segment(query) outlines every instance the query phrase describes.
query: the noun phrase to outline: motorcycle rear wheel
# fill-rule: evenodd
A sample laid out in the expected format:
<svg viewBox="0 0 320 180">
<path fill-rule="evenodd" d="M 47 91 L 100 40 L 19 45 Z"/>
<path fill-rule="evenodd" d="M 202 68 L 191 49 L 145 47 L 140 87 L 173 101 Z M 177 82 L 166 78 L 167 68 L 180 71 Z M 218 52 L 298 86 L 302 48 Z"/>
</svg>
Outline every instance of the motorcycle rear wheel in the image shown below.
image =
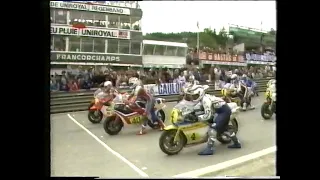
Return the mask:
<svg viewBox="0 0 320 180">
<path fill-rule="evenodd" d="M 89 110 L 88 113 L 88 119 L 91 123 L 96 124 L 101 122 L 103 117 L 103 115 L 101 111 L 99 109 L 98 112 L 98 116 L 95 115 L 95 112 L 98 110 Z"/>
<path fill-rule="evenodd" d="M 116 135 L 121 131 L 124 124 L 123 123 L 120 119 L 116 121 L 116 116 L 110 116 L 112 117 L 107 117 L 103 124 L 103 127 L 106 133 L 110 135 Z"/>
<path fill-rule="evenodd" d="M 273 114 L 273 113 L 269 108 L 270 105 L 269 104 L 265 102 L 262 106 L 261 109 L 261 116 L 266 120 L 272 119 L 271 118 Z"/>
<path fill-rule="evenodd" d="M 176 133 L 177 133 L 177 130 L 173 129 L 174 130 L 167 130 L 163 131 L 159 139 L 159 144 L 161 151 L 168 155 L 174 155 L 179 153 L 184 147 L 187 141 L 186 137 L 181 133 L 179 134 L 178 143 L 176 142 L 175 144 L 173 141 L 174 138 Z M 166 142 L 169 141 L 168 143 Z M 174 147 L 175 146 L 177 147 Z"/>
<path fill-rule="evenodd" d="M 230 120 L 231 124 L 228 125 L 227 131 L 231 133 L 230 134 L 234 132 L 236 135 L 238 132 L 238 122 L 236 118 Z M 218 141 L 223 144 L 229 144 L 231 142 L 231 138 L 226 135 L 220 134 L 222 135 L 218 135 L 217 138 Z"/>
</svg>

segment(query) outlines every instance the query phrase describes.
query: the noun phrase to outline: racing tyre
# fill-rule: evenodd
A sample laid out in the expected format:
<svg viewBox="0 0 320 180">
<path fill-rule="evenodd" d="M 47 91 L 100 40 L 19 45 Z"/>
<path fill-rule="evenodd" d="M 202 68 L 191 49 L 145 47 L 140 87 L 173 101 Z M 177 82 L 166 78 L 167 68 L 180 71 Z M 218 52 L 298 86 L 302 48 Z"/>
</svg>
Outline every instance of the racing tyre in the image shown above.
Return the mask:
<svg viewBox="0 0 320 180">
<path fill-rule="evenodd" d="M 238 132 L 238 123 L 236 118 L 235 118 L 231 120 L 230 121 L 231 124 L 229 124 L 227 130 L 230 134 L 234 132 L 236 135 Z M 222 144 L 229 144 L 231 142 L 231 138 L 229 136 L 222 134 L 221 135 L 217 135 L 217 140 Z"/>
<path fill-rule="evenodd" d="M 154 123 L 150 120 L 148 120 L 147 124 L 149 124 L 147 125 L 153 129 L 159 129 L 160 127 L 159 123 L 157 122 Z M 163 124 L 165 121 L 165 112 L 162 110 L 157 111 L 157 114 L 156 114 L 159 119 L 162 120 Z"/>
<path fill-rule="evenodd" d="M 182 133 L 179 134 L 178 141 L 176 142 L 173 141 L 175 136 L 177 132 L 177 130 L 173 129 L 171 130 L 167 130 L 163 131 L 160 137 L 159 142 L 160 149 L 166 154 L 169 155 L 173 155 L 177 154 L 182 150 L 185 145 L 187 141 L 187 140 L 184 134 Z"/>
<path fill-rule="evenodd" d="M 266 120 L 272 119 L 271 118 L 273 114 L 273 113 L 269 108 L 270 105 L 269 104 L 265 102 L 262 106 L 261 109 L 261 116 Z"/>
<path fill-rule="evenodd" d="M 112 117 L 107 117 L 103 124 L 103 127 L 106 133 L 110 135 L 116 135 L 121 131 L 124 124 L 123 123 L 120 119 L 118 120 L 116 120 L 116 116 L 110 116 Z"/>
<path fill-rule="evenodd" d="M 95 124 L 100 123 L 103 117 L 103 115 L 101 111 L 99 110 L 89 110 L 88 113 L 88 119 L 91 123 Z"/>
</svg>

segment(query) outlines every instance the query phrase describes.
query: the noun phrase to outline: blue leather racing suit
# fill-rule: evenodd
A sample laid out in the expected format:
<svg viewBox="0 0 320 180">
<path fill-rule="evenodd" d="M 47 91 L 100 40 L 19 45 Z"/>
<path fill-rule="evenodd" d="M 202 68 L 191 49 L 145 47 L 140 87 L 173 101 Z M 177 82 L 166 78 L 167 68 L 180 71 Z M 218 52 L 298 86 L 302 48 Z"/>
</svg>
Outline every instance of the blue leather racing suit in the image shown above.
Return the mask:
<svg viewBox="0 0 320 180">
<path fill-rule="evenodd" d="M 221 98 L 206 94 L 205 95 L 199 103 L 203 106 L 205 114 L 198 116 L 198 120 L 201 121 L 209 120 L 213 118 L 213 114 L 216 113 L 217 115 L 214 123 L 210 125 L 208 132 L 209 135 L 208 140 L 207 147 L 202 151 L 197 154 L 200 155 L 211 155 L 215 152 L 213 147 L 215 140 L 216 136 L 219 136 L 226 131 L 229 123 L 231 114 L 232 112 L 230 108 L 226 102 Z M 231 133 L 230 137 L 233 142 L 233 144 L 228 146 L 228 148 L 241 148 L 241 145 L 238 139 L 235 134 L 236 133 Z M 216 131 L 216 135 L 215 137 L 215 133 Z"/>
</svg>

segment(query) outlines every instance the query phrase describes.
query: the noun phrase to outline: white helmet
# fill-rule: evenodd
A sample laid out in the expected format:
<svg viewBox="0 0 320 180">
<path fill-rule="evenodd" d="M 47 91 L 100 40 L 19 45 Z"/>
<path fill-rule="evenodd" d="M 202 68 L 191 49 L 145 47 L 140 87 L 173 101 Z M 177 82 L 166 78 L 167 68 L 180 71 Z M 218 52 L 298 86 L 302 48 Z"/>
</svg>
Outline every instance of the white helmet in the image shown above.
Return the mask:
<svg viewBox="0 0 320 180">
<path fill-rule="evenodd" d="M 236 74 L 232 74 L 230 78 L 233 80 L 237 79 L 238 77 L 238 75 Z"/>
<path fill-rule="evenodd" d="M 194 82 L 195 80 L 195 79 L 194 75 L 190 75 L 189 78 L 189 82 Z"/>
<path fill-rule="evenodd" d="M 195 102 L 199 102 L 204 96 L 205 95 L 205 91 L 203 87 L 204 86 L 198 85 L 194 85 L 190 87 L 187 87 L 189 88 L 185 91 L 187 98 L 186 100 L 190 100 L 189 99 Z"/>
<path fill-rule="evenodd" d="M 110 86 L 112 86 L 112 82 L 110 81 L 105 81 L 103 86 L 105 87 Z"/>
<path fill-rule="evenodd" d="M 272 85 L 275 85 L 276 84 L 276 80 L 274 79 L 272 79 L 268 81 L 267 86 L 268 87 Z"/>
<path fill-rule="evenodd" d="M 135 77 L 131 77 L 128 82 L 130 84 L 128 84 L 132 90 L 134 88 L 138 85 L 140 85 L 140 80 L 139 79 Z"/>
</svg>

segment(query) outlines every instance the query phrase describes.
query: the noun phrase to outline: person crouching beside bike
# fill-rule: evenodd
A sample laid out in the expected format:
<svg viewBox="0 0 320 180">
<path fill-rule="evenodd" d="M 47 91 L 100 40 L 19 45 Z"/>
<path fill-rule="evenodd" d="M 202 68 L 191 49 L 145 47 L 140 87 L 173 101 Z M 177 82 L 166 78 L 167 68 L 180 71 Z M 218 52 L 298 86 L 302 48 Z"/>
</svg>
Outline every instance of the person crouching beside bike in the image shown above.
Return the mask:
<svg viewBox="0 0 320 180">
<path fill-rule="evenodd" d="M 143 121 L 141 128 L 137 135 L 141 135 L 146 134 L 146 131 L 145 131 L 147 124 L 148 119 L 152 120 L 153 124 L 154 122 L 158 122 L 161 130 L 165 127 L 164 123 L 160 120 L 156 114 L 154 107 L 155 105 L 155 100 L 153 96 L 144 89 L 139 79 L 136 82 L 135 80 L 130 88 L 134 90 L 132 92 L 128 99 L 129 100 L 134 96 L 136 96 L 136 99 L 140 99 L 146 102 L 145 105 L 145 109 L 143 115 L 148 117 L 147 118 L 147 119 Z"/>
<path fill-rule="evenodd" d="M 219 136 L 226 131 L 230 120 L 230 117 L 232 113 L 231 109 L 225 101 L 221 98 L 206 94 L 203 88 L 199 86 L 195 85 L 195 86 L 190 87 L 186 90 L 186 94 L 192 101 L 196 103 L 196 106 L 200 105 L 200 107 L 204 109 L 204 114 L 198 116 L 198 121 L 208 121 L 213 120 L 215 112 L 217 116 L 214 123 L 210 124 L 208 132 L 209 137 L 208 138 L 208 142 L 206 148 L 197 154 L 200 155 L 213 155 L 215 150 L 214 149 L 214 143 L 217 135 Z M 229 134 L 230 137 L 234 144 L 228 146 L 228 148 L 241 148 L 240 142 L 236 136 L 234 132 Z"/>
</svg>

